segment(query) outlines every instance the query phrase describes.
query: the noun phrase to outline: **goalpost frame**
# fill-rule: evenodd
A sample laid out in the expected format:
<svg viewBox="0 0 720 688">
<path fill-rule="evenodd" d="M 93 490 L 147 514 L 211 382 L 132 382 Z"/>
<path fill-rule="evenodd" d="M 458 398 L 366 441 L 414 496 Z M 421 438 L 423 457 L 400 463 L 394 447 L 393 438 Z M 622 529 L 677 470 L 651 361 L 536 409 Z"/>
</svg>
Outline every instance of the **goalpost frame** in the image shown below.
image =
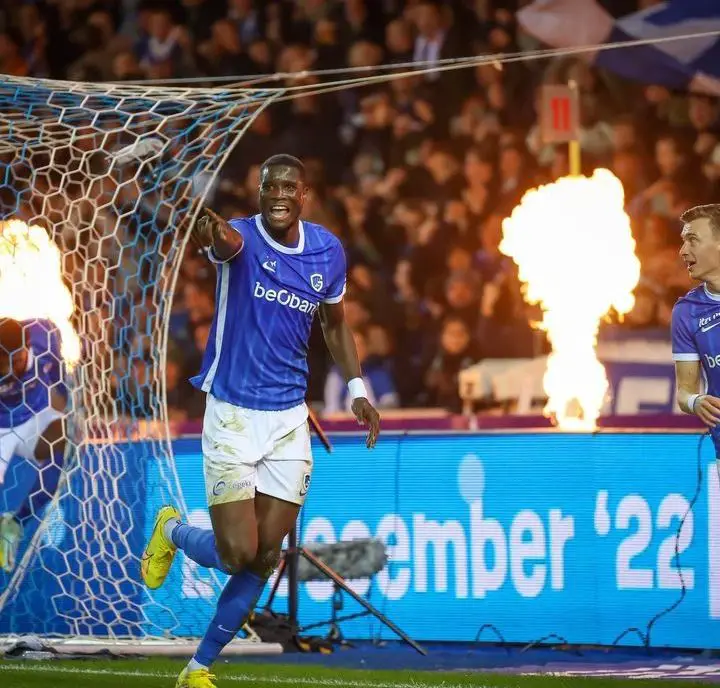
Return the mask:
<svg viewBox="0 0 720 688">
<path fill-rule="evenodd" d="M 157 310 L 146 316 L 163 316 L 148 336 L 155 362 L 150 390 L 156 435 L 147 439 L 151 446 L 140 459 L 159 466 L 155 497 L 173 501 L 187 517 L 187 508 L 173 462 L 165 375 L 168 353 L 171 308 L 184 253 L 195 222 L 223 166 L 257 116 L 283 94 L 283 90 L 164 88 L 154 86 L 89 84 L 5 77 L 0 80 L 0 130 L 4 143 L 0 152 L 0 167 L 7 173 L 14 195 L 12 203 L 0 198 L 0 219 L 7 219 L 22 211 L 59 241 L 63 231 L 86 230 L 63 219 L 58 225 L 52 221 L 46 197 L 38 209 L 25 207 L 34 194 L 60 197 L 70 209 L 84 203 L 93 208 L 90 222 L 96 222 L 101 211 L 114 213 L 111 236 L 102 236 L 99 247 L 107 237 L 119 244 L 119 253 L 139 250 L 135 236 L 123 242 L 124 221 L 143 212 L 142 200 L 156 198 L 178 225 L 160 227 L 158 209 L 143 230 L 156 233 L 155 244 L 170 237 L 173 246 L 168 256 L 149 256 L 159 262 L 157 281 L 143 286 Z M 8 649 L 20 639 L 36 637 L 41 644 L 60 654 L 83 654 L 103 651 L 184 656 L 194 651 L 197 636 L 203 632 L 206 623 L 180 620 L 184 610 L 173 608 L 158 591 L 139 591 L 139 553 L 127 544 L 116 564 L 124 569 L 122 582 L 110 579 L 113 562 L 99 566 L 92 557 L 97 550 L 112 560 L 107 533 L 92 532 L 108 524 L 89 522 L 99 514 L 112 514 L 115 505 L 132 519 L 142 519 L 130 503 L 104 504 L 102 499 L 123 500 L 117 482 L 129 469 L 110 437 L 97 444 L 89 431 L 92 423 L 100 425 L 107 419 L 98 415 L 101 402 L 82 417 L 79 443 L 67 442 L 77 454 L 65 467 L 63 480 L 0 596 L 0 648 Z M 70 518 L 84 518 L 72 534 L 74 559 L 66 557 L 65 570 L 54 572 L 47 516 L 60 513 L 68 532 L 76 525 Z M 78 367 L 76 395 L 81 400 L 105 395 L 103 369 L 92 359 Z M 23 585 L 36 586 L 52 575 L 61 588 L 48 591 L 43 611 L 48 615 L 34 623 L 32 615 L 41 603 L 30 594 L 24 599 Z M 149 153 L 130 156 L 130 165 L 120 164 L 113 139 L 127 137 L 131 143 L 120 148 L 123 155 L 151 137 L 161 138 L 161 153 L 149 146 Z M 280 645 L 237 639 L 226 649 L 226 654 L 273 653 L 282 651 Z M 124 184 L 136 185 L 138 194 L 129 213 L 114 205 Z M 104 205 L 92 194 L 104 180 L 114 183 L 119 192 Z M 80 200 L 71 197 L 70 180 L 85 169 Z M 90 171 L 90 155 L 102 152 L 107 164 L 100 172 Z M 75 503 L 73 517 L 60 510 L 68 498 L 77 501 L 84 495 L 95 504 Z M 120 130 L 103 131 L 102 117 L 106 115 L 123 123 Z M 13 186 L 15 169 L 29 167 L 32 177 Z M 188 116 L 197 118 L 184 130 L 173 131 L 170 125 Z M 158 181 L 171 165 L 179 162 L 180 176 Z M 196 175 L 205 174 L 205 185 L 197 196 L 191 187 Z M 109 308 L 110 317 L 117 318 L 115 303 L 125 294 L 112 293 Z M 66 150 L 68 160 L 55 170 L 56 150 Z M 50 615 L 61 598 L 62 623 L 55 623 Z M 143 602 L 127 602 L 121 598 L 127 588 Z M 104 411 L 117 415 L 119 402 L 112 398 Z M 89 453 L 103 454 L 93 466 L 83 464 Z M 88 285 L 72 284 L 74 296 L 86 292 Z M 213 572 L 212 583 L 216 596 L 222 583 Z M 117 264 L 116 284 L 128 283 Z M 84 336 L 85 313 L 79 313 L 80 337 Z M 33 168 L 33 156 L 43 160 L 43 171 Z M 148 619 L 148 607 L 154 608 L 160 621 Z M 101 147 L 87 151 L 87 141 L 99 142 Z M 84 353 L 91 358 L 95 350 L 93 340 Z M 167 151 L 179 149 L 178 154 L 162 160 Z M 178 217 L 179 208 L 187 208 L 191 215 Z M 218 151 L 208 154 L 209 147 L 217 143 Z M 111 350 L 111 359 L 125 353 Z M 174 632 L 185 627 L 196 633 Z M 56 633 L 59 625 L 71 632 Z M 87 261 L 101 260 L 100 253 Z M 147 504 L 136 504 L 143 513 Z"/>
</svg>

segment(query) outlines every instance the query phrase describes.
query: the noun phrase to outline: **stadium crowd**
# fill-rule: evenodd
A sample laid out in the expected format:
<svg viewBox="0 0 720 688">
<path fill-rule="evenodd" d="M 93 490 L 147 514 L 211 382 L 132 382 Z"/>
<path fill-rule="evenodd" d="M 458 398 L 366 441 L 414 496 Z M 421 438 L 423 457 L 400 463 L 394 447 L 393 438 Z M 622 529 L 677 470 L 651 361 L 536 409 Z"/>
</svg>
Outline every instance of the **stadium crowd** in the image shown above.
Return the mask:
<svg viewBox="0 0 720 688">
<path fill-rule="evenodd" d="M 477 54 L 497 55 L 497 62 L 455 71 L 412 73 L 388 83 L 300 98 L 274 105 L 261 113 L 227 162 L 212 193 L 212 207 L 226 217 L 255 213 L 260 162 L 276 152 L 288 152 L 307 162 L 313 189 L 304 217 L 328 226 L 342 238 L 348 254 L 347 318 L 356 336 L 367 380 L 379 407 L 438 406 L 458 411 L 457 371 L 485 357 L 529 357 L 546 352 L 545 339 L 527 324 L 537 313 L 524 303 L 513 262 L 500 253 L 501 223 L 528 189 L 568 173 L 567 149 L 542 145 L 537 118 L 539 85 L 575 80 L 581 91 L 581 141 L 585 171 L 604 165 L 622 180 L 643 269 L 635 306 L 622 328 L 667 328 L 673 303 L 690 285 L 677 256 L 677 215 L 690 205 L 715 199 L 720 171 L 720 123 L 717 99 L 626 82 L 574 58 L 502 63 L 502 54 L 540 47 L 515 23 L 516 1 L 353 0 L 181 0 L 174 2 L 135 0 L 17 0 L 2 12 L 0 28 L 0 72 L 21 76 L 45 76 L 90 81 L 122 81 L 192 77 L 247 76 L 349 67 L 371 68 L 384 63 L 426 62 Z M 184 259 L 173 310 L 171 352 L 167 366 L 169 403 L 176 418 L 199 416 L 203 403 L 185 381 L 198 367 L 213 310 L 214 268 L 192 249 Z M 332 412 L 346 408 L 344 384 L 329 361 L 318 329 L 311 343 L 311 398 Z M 334 77 L 321 74 L 288 79 L 289 85 L 310 84 Z M 649 2 L 614 2 L 619 13 L 630 12 Z"/>
</svg>

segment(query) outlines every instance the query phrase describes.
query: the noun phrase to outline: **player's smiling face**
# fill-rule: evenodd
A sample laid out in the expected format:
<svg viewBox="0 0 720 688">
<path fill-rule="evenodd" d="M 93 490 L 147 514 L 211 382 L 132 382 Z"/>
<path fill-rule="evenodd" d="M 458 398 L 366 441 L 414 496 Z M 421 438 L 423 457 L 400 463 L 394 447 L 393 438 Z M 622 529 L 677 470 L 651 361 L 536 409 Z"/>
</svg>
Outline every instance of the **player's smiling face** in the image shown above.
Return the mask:
<svg viewBox="0 0 720 688">
<path fill-rule="evenodd" d="M 279 233 L 287 232 L 297 221 L 302 210 L 307 192 L 307 188 L 302 179 L 302 173 L 297 168 L 281 165 L 273 165 L 262 170 L 259 191 L 259 204 L 264 223 L 269 229 Z"/>
<path fill-rule="evenodd" d="M 680 251 L 680 257 L 685 263 L 691 278 L 700 281 L 707 281 L 711 279 L 717 279 L 720 274 L 720 235 L 714 231 L 708 218 L 698 218 L 685 225 L 681 235 L 683 241 Z"/>
</svg>

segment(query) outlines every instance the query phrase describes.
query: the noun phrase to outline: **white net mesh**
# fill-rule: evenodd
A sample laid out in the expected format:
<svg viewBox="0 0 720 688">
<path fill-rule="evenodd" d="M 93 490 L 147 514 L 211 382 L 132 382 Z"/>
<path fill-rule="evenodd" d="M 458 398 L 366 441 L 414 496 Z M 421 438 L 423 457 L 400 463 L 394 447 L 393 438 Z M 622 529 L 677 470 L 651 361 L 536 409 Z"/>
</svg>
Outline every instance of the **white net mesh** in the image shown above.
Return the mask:
<svg viewBox="0 0 720 688">
<path fill-rule="evenodd" d="M 170 307 L 179 264 L 195 218 L 225 158 L 255 116 L 276 94 L 233 89 L 212 90 L 81 84 L 4 77 L 0 85 L 0 267 L 0 316 L 28 319 L 49 318 L 63 331 L 66 348 L 73 335 L 53 297 L 62 291 L 60 271 L 72 297 L 72 324 L 82 348 L 77 365 L 70 372 L 72 407 L 67 413 L 65 431 L 66 447 L 63 480 L 55 498 L 25 524 L 14 569 L 0 572 L 0 633 L 125 638 L 201 634 L 203 624 L 180 609 L 172 608 L 162 590 L 151 594 L 140 583 L 139 562 L 152 505 L 170 501 L 183 507 L 168 434 L 163 372 Z M 1 456 L 6 465 L 0 499 L 1 510 L 12 511 L 22 503 L 39 470 L 34 464 Z M 30 289 L 41 296 L 28 302 Z"/>
</svg>

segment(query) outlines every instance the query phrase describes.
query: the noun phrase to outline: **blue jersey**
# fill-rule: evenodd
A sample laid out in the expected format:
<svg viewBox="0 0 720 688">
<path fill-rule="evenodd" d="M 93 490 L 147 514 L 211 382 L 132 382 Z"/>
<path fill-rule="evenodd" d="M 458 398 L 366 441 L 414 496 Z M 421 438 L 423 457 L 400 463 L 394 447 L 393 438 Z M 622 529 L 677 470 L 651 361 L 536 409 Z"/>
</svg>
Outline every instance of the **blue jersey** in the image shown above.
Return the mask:
<svg viewBox="0 0 720 688">
<path fill-rule="evenodd" d="M 699 361 L 705 383 L 705 391 L 710 395 L 720 397 L 720 294 L 711 293 L 704 284 L 689 292 L 676 303 L 673 309 L 671 330 L 673 359 L 677 361 Z M 711 432 L 716 451 L 720 456 L 720 427 L 715 427 Z"/>
<path fill-rule="evenodd" d="M 47 320 L 32 320 L 24 322 L 26 339 L 30 352 L 27 371 L 19 377 L 11 375 L 0 378 L 0 427 L 5 428 L 17 427 L 51 405 L 51 388 L 63 396 L 67 395 L 64 385 L 64 369 L 61 356 L 59 332 L 53 323 Z"/>
<path fill-rule="evenodd" d="M 193 385 L 221 400 L 244 408 L 264 410 L 281 410 L 297 406 L 305 400 L 308 373 L 307 354 L 311 325 L 320 303 L 338 303 L 345 291 L 346 269 L 345 255 L 340 241 L 322 226 L 300 221 L 300 237 L 297 247 L 289 247 L 272 240 L 258 216 L 231 220 L 230 225 L 243 236 L 243 250 L 229 261 L 220 264 L 210 252 L 210 258 L 218 264 L 215 312 L 200 374 L 190 379 Z"/>
</svg>

